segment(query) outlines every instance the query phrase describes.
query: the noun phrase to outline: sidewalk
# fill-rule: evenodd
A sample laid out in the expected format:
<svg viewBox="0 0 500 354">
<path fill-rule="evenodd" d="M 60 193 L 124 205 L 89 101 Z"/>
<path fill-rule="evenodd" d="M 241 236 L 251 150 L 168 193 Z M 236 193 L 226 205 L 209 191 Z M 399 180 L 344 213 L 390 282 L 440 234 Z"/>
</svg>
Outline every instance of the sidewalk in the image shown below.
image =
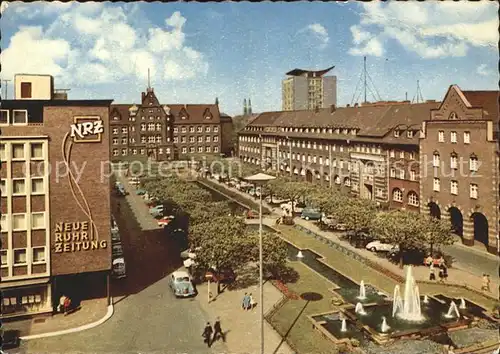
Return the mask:
<svg viewBox="0 0 500 354">
<path fill-rule="evenodd" d="M 259 291 L 258 286 L 251 286 L 245 289 L 231 290 L 226 289 L 208 304 L 207 284 L 203 283 L 197 287 L 199 293 L 196 299 L 204 310 L 213 318 L 212 323 L 217 316 L 220 317 L 222 329 L 226 334 L 226 345 L 228 349 L 228 353 L 235 354 L 248 354 L 260 352 L 260 327 L 259 316 L 260 318 L 259 303 L 252 311 L 244 311 L 241 307 L 241 303 L 245 292 L 251 293 L 257 303 L 259 299 Z M 265 353 L 274 354 L 293 354 L 294 352 L 275 330 L 271 326 L 265 319 L 264 321 Z M 269 283 L 264 283 L 264 314 L 276 303 L 280 300 L 282 296 L 278 289 Z M 210 291 L 215 297 L 216 291 L 216 285 L 212 283 Z M 216 350 L 219 345 L 216 341 L 212 347 Z"/>
<path fill-rule="evenodd" d="M 335 243 L 340 244 L 344 247 L 377 264 L 391 272 L 399 276 L 405 278 L 404 270 L 399 268 L 399 266 L 390 262 L 389 260 L 379 257 L 375 254 L 367 250 L 355 248 L 347 242 L 339 239 L 340 233 L 325 231 L 320 230 L 313 222 L 304 220 L 299 217 L 294 218 L 295 223 L 316 233 L 327 238 Z M 461 286 L 465 286 L 485 294 L 481 290 L 482 282 L 482 278 L 468 271 L 461 269 L 452 267 L 448 271 L 449 276 L 446 284 L 455 284 Z M 276 214 L 266 218 L 262 221 L 269 226 L 275 226 L 275 219 L 283 214 L 279 207 L 274 207 L 263 201 L 263 204 L 272 210 Z M 417 281 L 429 281 L 429 272 L 427 267 L 415 267 L 413 273 Z M 491 274 L 491 291 L 488 295 L 499 298 L 499 284 L 498 273 Z M 255 201 L 252 197 L 247 194 L 237 190 L 238 189 L 228 187 L 227 185 L 210 180 L 210 182 L 226 188 L 250 201 Z"/>
<path fill-rule="evenodd" d="M 73 313 L 66 316 L 62 314 L 57 314 L 52 316 L 48 315 L 43 317 L 35 317 L 30 319 L 26 319 L 18 321 L 6 322 L 3 323 L 5 330 L 15 330 L 20 331 L 19 337 L 24 337 L 43 334 L 47 334 L 81 327 L 97 322 L 106 316 L 108 312 L 107 299 L 105 298 L 98 298 L 100 299 L 85 300 L 81 302 L 81 309 Z"/>
</svg>

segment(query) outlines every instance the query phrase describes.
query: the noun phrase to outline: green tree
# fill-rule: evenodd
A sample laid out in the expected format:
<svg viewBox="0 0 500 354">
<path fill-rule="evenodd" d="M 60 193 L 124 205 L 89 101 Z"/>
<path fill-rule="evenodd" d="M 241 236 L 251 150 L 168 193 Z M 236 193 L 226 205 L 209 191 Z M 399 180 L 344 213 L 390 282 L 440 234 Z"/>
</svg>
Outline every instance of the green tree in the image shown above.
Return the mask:
<svg viewBox="0 0 500 354">
<path fill-rule="evenodd" d="M 377 214 L 377 209 L 375 203 L 360 199 L 352 199 L 342 198 L 343 204 L 341 205 L 337 205 L 335 209 L 330 212 L 337 220 L 345 224 L 349 230 L 353 230 L 357 234 L 362 231 L 366 231 L 370 229 L 373 221 Z"/>
<path fill-rule="evenodd" d="M 264 274 L 270 274 L 274 277 L 279 277 L 280 273 L 286 266 L 288 253 L 286 242 L 275 233 L 263 232 L 263 270 Z M 247 235 L 247 237 L 250 243 L 249 248 L 251 260 L 257 262 L 259 259 L 259 236 L 258 232 L 253 232 Z"/>
<path fill-rule="evenodd" d="M 426 241 L 426 233 L 427 233 L 425 221 L 420 214 L 401 210 L 395 210 L 385 213 L 378 213 L 371 226 L 374 233 L 384 239 L 385 241 L 399 246 L 399 263 L 401 268 L 403 265 L 403 252 L 412 249 L 420 249 Z"/>
<path fill-rule="evenodd" d="M 427 215 L 423 217 L 426 224 L 426 241 L 429 245 L 431 255 L 433 252 L 434 246 L 449 245 L 453 244 L 454 238 L 451 225 L 448 220 L 444 220 L 438 219 Z"/>
</svg>

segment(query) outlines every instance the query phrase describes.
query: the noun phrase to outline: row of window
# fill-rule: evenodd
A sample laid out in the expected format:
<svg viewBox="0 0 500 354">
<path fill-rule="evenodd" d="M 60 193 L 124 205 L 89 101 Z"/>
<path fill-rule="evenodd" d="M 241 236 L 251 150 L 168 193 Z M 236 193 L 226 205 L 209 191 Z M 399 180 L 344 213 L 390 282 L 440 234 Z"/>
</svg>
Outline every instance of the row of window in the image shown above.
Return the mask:
<svg viewBox="0 0 500 354">
<path fill-rule="evenodd" d="M 7 191 L 8 182 L 12 184 L 12 195 L 14 196 L 31 194 L 32 195 L 41 195 L 45 194 L 44 181 L 44 177 L 34 177 L 27 180 L 24 178 L 15 178 L 7 180 L 5 179 L 0 180 L 0 185 L 2 197 L 7 197 Z M 26 189 L 29 185 L 31 190 Z"/>
<path fill-rule="evenodd" d="M 0 125 L 10 125 L 8 124 L 17 125 L 27 125 L 28 122 L 27 117 L 28 119 L 28 114 L 27 110 L 12 110 L 12 116 L 10 116 L 10 114 L 9 110 L 0 110 Z"/>
<path fill-rule="evenodd" d="M 419 198 L 417 193 L 412 191 L 410 191 L 407 195 L 408 205 L 415 206 L 413 207 L 418 207 L 419 205 Z M 403 201 L 403 194 L 402 190 L 398 188 L 394 188 L 392 192 L 392 197 L 393 201 L 402 203 Z"/>
<path fill-rule="evenodd" d="M 140 128 L 141 131 L 162 131 L 162 123 L 141 123 Z M 219 132 L 219 127 L 214 125 L 213 130 L 211 126 L 206 126 L 204 130 L 202 126 L 196 126 L 196 132 L 199 133 L 205 132 L 208 133 L 212 132 L 217 133 Z M 121 134 L 128 134 L 129 130 L 133 132 L 135 131 L 134 125 L 129 127 L 121 127 Z M 112 129 L 112 135 L 119 135 L 120 129 L 116 127 Z M 182 126 L 180 130 L 181 133 L 187 133 L 188 131 L 187 127 Z M 195 127 L 190 125 L 189 130 L 190 133 L 195 133 Z M 174 126 L 173 131 L 175 133 L 179 133 L 179 128 Z M 166 129 L 168 131 L 170 130 L 170 126 L 167 126 Z"/>
<path fill-rule="evenodd" d="M 479 198 L 478 197 L 478 185 L 470 182 L 469 186 L 469 190 L 470 198 L 475 199 Z M 454 180 L 450 181 L 450 193 L 453 195 L 458 195 L 459 187 L 458 181 Z M 433 183 L 433 190 L 438 193 L 441 189 L 441 182 L 439 178 L 434 178 Z"/>
<path fill-rule="evenodd" d="M 9 157 L 13 160 L 24 160 L 28 159 L 28 152 L 29 154 L 29 159 L 34 160 L 44 160 L 44 154 L 43 143 L 31 143 L 27 144 L 19 143 L 13 143 L 9 146 L 11 147 Z M 6 144 L 0 144 L 0 160 L 4 161 L 8 159 L 6 152 Z"/>
<path fill-rule="evenodd" d="M 415 136 L 415 132 L 417 131 L 411 130 L 407 130 L 406 133 L 407 138 L 412 138 Z M 394 137 L 400 137 L 401 131 L 402 130 L 394 130 Z"/>
<path fill-rule="evenodd" d="M 470 138 L 471 140 L 470 132 L 464 132 L 463 135 L 463 143 L 466 144 L 470 144 Z M 457 134 L 457 132 L 453 131 L 451 132 L 450 133 L 450 142 L 453 143 L 458 143 Z M 438 142 L 443 143 L 445 142 L 445 132 L 441 130 L 442 131 L 438 131 Z"/>
<path fill-rule="evenodd" d="M 11 250 L 1 250 L 1 268 L 7 267 L 10 263 L 16 266 L 28 265 L 28 259 L 30 258 L 32 264 L 42 264 L 46 262 L 46 249 L 43 245 L 42 247 L 35 247 L 31 248 L 30 254 L 28 256 L 28 249 L 24 248 L 20 248 Z M 10 261 L 9 259 L 12 253 L 13 259 Z"/>
<path fill-rule="evenodd" d="M 475 154 L 471 154 L 469 158 L 469 170 L 473 172 L 477 172 L 478 171 L 479 163 L 478 158 Z M 450 155 L 450 168 L 453 169 L 458 169 L 458 156 L 455 152 Z M 441 162 L 440 155 L 437 151 L 433 155 L 433 167 L 439 167 L 441 166 Z"/>
<path fill-rule="evenodd" d="M 195 148 L 191 146 L 189 149 L 186 147 L 181 147 L 181 153 L 185 154 L 189 152 L 190 153 L 219 153 L 219 146 L 210 147 L 212 146 L 199 146 Z M 120 150 L 118 149 L 113 149 L 112 152 L 113 156 L 120 156 L 120 151 L 122 156 L 126 156 L 130 153 L 134 155 L 140 154 L 141 155 L 145 155 L 146 151 L 147 150 L 143 148 L 139 149 L 128 149 L 124 148 Z M 164 154 L 168 155 L 172 152 L 170 148 L 165 148 L 165 150 L 162 148 L 158 148 L 158 154 Z"/>
<path fill-rule="evenodd" d="M 393 168 L 391 168 L 390 171 L 390 176 L 391 178 L 404 179 L 406 178 L 406 171 L 401 169 L 397 170 Z M 411 170 L 409 172 L 409 179 L 412 181 L 417 181 L 418 177 L 418 176 L 416 172 L 417 171 Z"/>
<path fill-rule="evenodd" d="M 28 214 L 24 213 L 16 213 L 14 214 L 2 214 L 1 219 L 1 225 L 0 223 L 2 233 L 7 232 L 9 228 L 13 231 L 26 231 L 28 228 Z M 29 225 L 29 229 L 34 230 L 46 229 L 46 212 L 36 212 L 31 214 L 31 225 Z"/>
<path fill-rule="evenodd" d="M 415 160 L 416 156 L 415 152 L 411 152 L 399 151 L 399 153 L 397 154 L 400 159 L 404 159 L 407 155 L 409 160 Z M 390 153 L 390 158 L 395 158 L 396 156 L 396 151 L 394 150 L 390 150 L 389 155 Z"/>
</svg>

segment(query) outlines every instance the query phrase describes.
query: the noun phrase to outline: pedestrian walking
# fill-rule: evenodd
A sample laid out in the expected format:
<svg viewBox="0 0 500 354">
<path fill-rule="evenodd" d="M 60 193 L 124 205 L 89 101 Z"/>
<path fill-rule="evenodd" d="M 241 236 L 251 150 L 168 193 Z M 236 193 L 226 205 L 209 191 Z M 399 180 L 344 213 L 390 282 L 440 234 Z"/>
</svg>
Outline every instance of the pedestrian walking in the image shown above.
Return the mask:
<svg viewBox="0 0 500 354">
<path fill-rule="evenodd" d="M 221 328 L 220 318 L 218 316 L 214 324 L 214 328 L 213 341 L 214 342 L 218 339 L 219 335 L 220 337 L 225 343 L 225 336 Z"/>
<path fill-rule="evenodd" d="M 247 310 L 250 303 L 250 298 L 248 294 L 246 293 L 245 292 L 242 302 L 242 308 L 243 310 Z"/>
<path fill-rule="evenodd" d="M 431 281 L 436 280 L 436 278 L 435 269 L 433 264 L 431 264 L 429 270 L 430 270 L 429 279 Z"/>
<path fill-rule="evenodd" d="M 65 312 L 65 308 L 66 296 L 64 294 L 60 297 L 59 301 L 58 310 L 58 312 L 64 313 Z"/>
<path fill-rule="evenodd" d="M 252 308 L 254 308 L 256 304 L 254 299 L 252 295 L 252 293 L 250 293 L 249 296 L 249 309 L 252 310 L 254 309 Z"/>
<path fill-rule="evenodd" d="M 207 322 L 207 323 L 202 334 L 202 337 L 204 337 L 204 343 L 206 343 L 209 348 L 212 344 L 211 341 L 213 330 L 211 325 L 210 322 Z"/>
<path fill-rule="evenodd" d="M 447 280 L 448 276 L 448 268 L 444 262 L 442 266 L 443 275 L 443 279 L 442 279 L 444 283 Z"/>
<path fill-rule="evenodd" d="M 482 286 L 482 290 L 490 292 L 490 278 L 488 274 L 483 274 L 483 280 L 482 278 L 483 283 Z"/>
</svg>

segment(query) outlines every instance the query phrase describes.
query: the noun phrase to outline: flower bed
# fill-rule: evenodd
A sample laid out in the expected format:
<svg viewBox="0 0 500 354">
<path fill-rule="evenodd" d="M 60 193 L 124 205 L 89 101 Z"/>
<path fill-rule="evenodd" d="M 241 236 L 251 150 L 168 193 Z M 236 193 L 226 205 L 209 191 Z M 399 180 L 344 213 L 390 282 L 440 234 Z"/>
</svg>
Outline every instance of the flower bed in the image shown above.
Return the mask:
<svg viewBox="0 0 500 354">
<path fill-rule="evenodd" d="M 278 280 L 271 280 L 271 283 L 285 296 L 289 299 L 296 300 L 297 300 L 300 298 L 297 294 L 292 291 L 282 282 Z"/>
</svg>

